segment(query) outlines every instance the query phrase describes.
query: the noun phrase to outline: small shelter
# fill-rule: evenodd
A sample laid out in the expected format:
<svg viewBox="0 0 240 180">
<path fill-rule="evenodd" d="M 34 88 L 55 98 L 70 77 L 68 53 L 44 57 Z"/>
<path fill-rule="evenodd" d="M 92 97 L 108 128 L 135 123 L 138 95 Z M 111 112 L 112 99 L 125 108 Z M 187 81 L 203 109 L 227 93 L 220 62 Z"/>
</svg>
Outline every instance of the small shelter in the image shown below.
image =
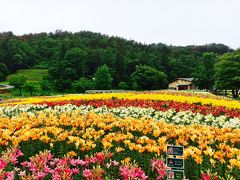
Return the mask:
<svg viewBox="0 0 240 180">
<path fill-rule="evenodd" d="M 168 86 L 169 89 L 182 90 L 192 90 L 197 88 L 193 85 L 193 82 L 192 82 L 194 78 L 178 78 L 173 82 L 171 82 Z"/>
</svg>

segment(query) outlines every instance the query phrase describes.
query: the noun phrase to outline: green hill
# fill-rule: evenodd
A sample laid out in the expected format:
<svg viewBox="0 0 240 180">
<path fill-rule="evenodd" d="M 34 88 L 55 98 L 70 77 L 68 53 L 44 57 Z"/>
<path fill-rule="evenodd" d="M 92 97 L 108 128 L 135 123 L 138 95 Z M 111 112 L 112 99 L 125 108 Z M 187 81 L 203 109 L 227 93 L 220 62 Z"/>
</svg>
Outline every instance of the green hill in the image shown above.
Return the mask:
<svg viewBox="0 0 240 180">
<path fill-rule="evenodd" d="M 23 70 L 19 70 L 15 73 L 14 74 L 10 74 L 7 78 L 8 79 L 4 82 L 0 82 L 0 84 L 8 84 L 8 80 L 11 76 L 21 74 L 26 76 L 27 77 L 29 81 L 38 81 L 42 80 L 43 77 L 48 74 L 48 69 L 27 69 Z"/>
</svg>

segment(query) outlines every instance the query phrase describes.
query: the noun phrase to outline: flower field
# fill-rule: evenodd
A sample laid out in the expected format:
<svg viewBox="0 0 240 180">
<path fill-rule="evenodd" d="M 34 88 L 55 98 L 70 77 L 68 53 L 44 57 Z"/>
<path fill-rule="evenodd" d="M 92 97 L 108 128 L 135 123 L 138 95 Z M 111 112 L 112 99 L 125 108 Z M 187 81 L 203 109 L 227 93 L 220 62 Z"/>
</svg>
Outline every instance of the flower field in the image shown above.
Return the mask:
<svg viewBox="0 0 240 180">
<path fill-rule="evenodd" d="M 213 96 L 185 93 L 167 92 L 121 93 L 74 95 L 18 99 L 0 104 L 0 179 L 85 179 L 89 180 L 114 179 L 166 179 L 166 145 L 177 145 L 184 146 L 185 173 L 186 179 L 240 179 L 240 102 Z"/>
</svg>

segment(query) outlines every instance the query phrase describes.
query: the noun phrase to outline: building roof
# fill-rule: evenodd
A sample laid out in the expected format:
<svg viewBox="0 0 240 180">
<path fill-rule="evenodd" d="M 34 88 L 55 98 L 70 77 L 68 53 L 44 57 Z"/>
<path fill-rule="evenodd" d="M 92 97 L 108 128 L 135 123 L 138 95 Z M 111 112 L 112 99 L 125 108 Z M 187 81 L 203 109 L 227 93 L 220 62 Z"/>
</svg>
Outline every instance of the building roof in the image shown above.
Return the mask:
<svg viewBox="0 0 240 180">
<path fill-rule="evenodd" d="M 192 84 L 190 84 L 178 84 L 175 86 L 188 86 Z"/>
<path fill-rule="evenodd" d="M 192 82 L 194 78 L 176 78 L 178 79 L 187 81 Z"/>
</svg>

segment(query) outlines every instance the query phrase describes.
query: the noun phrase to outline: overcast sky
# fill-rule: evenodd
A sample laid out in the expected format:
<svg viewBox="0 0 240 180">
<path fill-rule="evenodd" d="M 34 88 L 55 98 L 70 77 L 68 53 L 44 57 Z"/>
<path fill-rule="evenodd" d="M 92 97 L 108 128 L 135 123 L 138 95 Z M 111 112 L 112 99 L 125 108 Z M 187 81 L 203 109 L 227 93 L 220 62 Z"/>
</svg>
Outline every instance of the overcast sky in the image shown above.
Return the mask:
<svg viewBox="0 0 240 180">
<path fill-rule="evenodd" d="M 10 31 L 18 35 L 30 33 L 47 32 L 53 32 L 58 29 L 74 32 L 85 30 L 123 37 L 127 39 L 131 39 L 145 43 L 158 43 L 158 42 L 175 45 L 185 45 L 214 43 L 223 43 L 233 48 L 240 48 L 240 0 L 0 0 L 0 32 L 6 31 Z"/>
</svg>

